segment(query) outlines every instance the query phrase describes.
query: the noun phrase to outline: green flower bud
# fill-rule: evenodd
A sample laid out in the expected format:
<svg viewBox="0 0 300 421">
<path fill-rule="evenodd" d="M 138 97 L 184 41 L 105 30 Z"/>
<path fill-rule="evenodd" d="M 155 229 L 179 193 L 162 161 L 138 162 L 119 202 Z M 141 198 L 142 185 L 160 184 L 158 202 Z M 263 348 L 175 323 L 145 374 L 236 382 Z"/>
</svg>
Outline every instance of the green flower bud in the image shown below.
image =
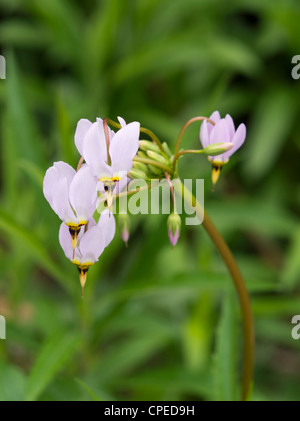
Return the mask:
<svg viewBox="0 0 300 421">
<path fill-rule="evenodd" d="M 181 226 L 181 219 L 179 215 L 173 212 L 169 216 L 167 221 L 168 233 L 169 239 L 173 247 L 176 245 L 179 238 Z"/>
<path fill-rule="evenodd" d="M 147 154 L 146 153 L 142 151 L 138 151 L 137 154 L 139 157 L 144 158 L 148 158 Z"/>
<path fill-rule="evenodd" d="M 149 150 L 159 153 L 160 153 L 160 149 L 158 145 L 151 141 L 145 140 L 140 140 L 139 143 L 139 148 L 144 151 L 147 152 Z"/>
<path fill-rule="evenodd" d="M 146 172 L 140 171 L 142 170 L 136 168 L 132 168 L 128 173 L 128 177 L 130 177 L 132 179 L 142 179 L 148 181 L 148 176 L 144 173 Z"/>
<path fill-rule="evenodd" d="M 226 152 L 230 150 L 234 145 L 233 143 L 229 142 L 225 142 L 223 143 L 214 143 L 207 146 L 202 150 L 202 153 L 205 153 L 206 155 L 215 156 Z"/>
<path fill-rule="evenodd" d="M 169 148 L 168 144 L 165 142 L 163 142 L 162 145 L 165 152 L 168 158 L 171 158 L 172 157 L 172 153 Z"/>
<path fill-rule="evenodd" d="M 146 174 L 148 173 L 148 168 L 146 164 L 139 162 L 133 161 L 133 168 L 138 169 L 142 171 Z"/>
<path fill-rule="evenodd" d="M 148 157 L 156 161 L 165 165 L 169 165 L 170 164 L 168 160 L 160 153 L 155 152 L 150 150 L 148 150 L 147 153 Z"/>
<path fill-rule="evenodd" d="M 153 165 L 149 164 L 148 167 L 152 174 L 156 176 L 161 176 L 163 173 L 162 169 L 159 168 Z"/>
</svg>

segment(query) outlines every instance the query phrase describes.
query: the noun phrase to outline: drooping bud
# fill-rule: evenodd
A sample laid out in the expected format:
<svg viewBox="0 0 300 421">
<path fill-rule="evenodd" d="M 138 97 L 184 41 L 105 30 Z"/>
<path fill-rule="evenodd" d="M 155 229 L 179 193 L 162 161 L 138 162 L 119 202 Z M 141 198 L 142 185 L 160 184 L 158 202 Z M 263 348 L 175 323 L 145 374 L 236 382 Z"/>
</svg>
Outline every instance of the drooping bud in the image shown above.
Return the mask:
<svg viewBox="0 0 300 421">
<path fill-rule="evenodd" d="M 130 223 L 130 219 L 128 214 L 119 214 L 118 217 L 118 225 L 119 231 L 124 242 L 126 246 L 127 248 L 128 246 L 128 242 L 130 234 L 129 235 Z"/>
<path fill-rule="evenodd" d="M 231 150 L 234 145 L 232 142 L 226 142 L 222 143 L 213 143 L 205 147 L 201 152 L 207 155 L 214 156 L 222 154 L 230 150 Z"/>
<path fill-rule="evenodd" d="M 176 213 L 172 212 L 169 216 L 167 222 L 169 240 L 173 247 L 176 245 L 179 238 L 181 225 L 181 220 L 180 216 Z"/>
</svg>

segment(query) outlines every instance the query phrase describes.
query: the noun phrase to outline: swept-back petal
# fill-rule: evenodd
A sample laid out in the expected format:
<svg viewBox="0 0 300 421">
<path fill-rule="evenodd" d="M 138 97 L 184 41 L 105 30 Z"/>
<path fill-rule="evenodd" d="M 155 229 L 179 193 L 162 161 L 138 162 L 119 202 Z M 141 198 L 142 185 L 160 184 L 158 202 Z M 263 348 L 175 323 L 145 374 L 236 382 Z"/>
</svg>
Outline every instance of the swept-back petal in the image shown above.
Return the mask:
<svg viewBox="0 0 300 421">
<path fill-rule="evenodd" d="M 62 161 L 53 163 L 55 164 L 47 170 L 43 182 L 43 192 L 46 199 L 52 207 L 53 200 L 53 196 L 55 192 L 58 182 L 64 178 L 65 178 L 67 183 L 67 187 L 69 186 L 76 172 L 70 165 Z"/>
<path fill-rule="evenodd" d="M 114 136 L 111 141 L 109 150 L 112 163 L 113 174 L 122 173 L 127 173 L 132 167 L 132 158 L 136 155 L 139 145 L 139 135 L 140 123 L 136 122 L 133 122 L 121 128 Z"/>
<path fill-rule="evenodd" d="M 214 127 L 212 129 L 210 135 L 210 144 L 215 143 L 226 142 L 230 142 L 230 137 L 228 128 L 227 123 L 224 118 L 220 120 L 220 121 L 216 123 Z"/>
<path fill-rule="evenodd" d="M 86 134 L 92 124 L 88 119 L 82 119 L 78 121 L 75 133 L 74 141 L 78 151 L 82 157 L 83 155 L 83 142 Z"/>
<path fill-rule="evenodd" d="M 209 145 L 209 137 L 208 126 L 208 122 L 205 120 L 204 120 L 201 125 L 200 130 L 200 140 L 203 147 L 204 148 Z"/>
<path fill-rule="evenodd" d="M 209 118 L 211 120 L 216 124 L 217 123 L 221 120 L 221 117 L 219 111 L 214 111 Z M 214 125 L 209 122 L 207 122 L 208 135 L 209 133 L 209 136 L 211 132 Z"/>
<path fill-rule="evenodd" d="M 114 237 L 115 233 L 115 219 L 113 215 L 107 209 L 102 212 L 98 222 L 98 226 L 103 234 L 104 235 L 105 243 L 105 247 L 111 242 Z"/>
<path fill-rule="evenodd" d="M 82 255 L 81 260 L 81 264 L 88 263 L 93 263 L 97 261 L 102 253 L 105 247 L 105 239 L 103 234 L 99 226 L 94 226 L 86 231 L 82 237 L 79 244 L 79 249 Z"/>
<path fill-rule="evenodd" d="M 121 117 L 119 116 L 117 117 L 120 124 L 122 128 L 126 126 L 126 121 Z"/>
<path fill-rule="evenodd" d="M 227 126 L 229 133 L 230 139 L 232 139 L 235 133 L 235 126 L 232 118 L 228 113 L 225 117 L 225 121 L 227 122 Z"/>
<path fill-rule="evenodd" d="M 90 168 L 86 164 L 78 171 L 74 177 L 70 186 L 69 193 L 69 199 L 72 206 L 76 213 L 78 221 L 86 221 L 92 216 L 96 209 L 97 193 L 96 187 L 97 181 L 91 172 Z"/>
<path fill-rule="evenodd" d="M 62 178 L 64 179 L 59 180 L 53 192 L 52 199 L 52 208 L 57 214 L 60 218 L 62 220 L 67 223 L 71 223 L 75 224 L 79 223 L 70 205 L 69 198 L 69 191 L 66 178 Z"/>
<path fill-rule="evenodd" d="M 242 146 L 245 140 L 246 136 L 246 127 L 244 123 L 240 124 L 235 133 L 232 139 L 232 143 L 235 145 L 229 151 L 224 154 L 226 159 L 229 159 L 230 156 Z"/>
<path fill-rule="evenodd" d="M 111 176 L 111 168 L 107 164 L 107 150 L 104 130 L 103 127 L 103 123 L 101 119 L 97 119 L 97 121 L 90 127 L 85 136 L 83 144 L 83 156 L 88 166 L 90 167 L 93 174 L 95 176 L 99 179 L 105 176 Z"/>
</svg>

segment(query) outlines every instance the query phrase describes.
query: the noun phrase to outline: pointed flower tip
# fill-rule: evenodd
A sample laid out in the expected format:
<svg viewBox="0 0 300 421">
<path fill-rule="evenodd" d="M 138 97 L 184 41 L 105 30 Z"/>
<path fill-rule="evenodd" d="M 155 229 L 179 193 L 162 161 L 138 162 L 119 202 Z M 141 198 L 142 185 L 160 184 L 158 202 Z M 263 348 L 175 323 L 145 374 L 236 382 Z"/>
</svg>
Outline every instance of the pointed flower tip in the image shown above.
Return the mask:
<svg viewBox="0 0 300 421">
<path fill-rule="evenodd" d="M 179 237 L 179 229 L 176 230 L 175 235 L 174 236 L 172 230 L 170 227 L 168 234 L 169 240 L 172 246 L 175 247 L 176 243 L 177 244 Z"/>
<path fill-rule="evenodd" d="M 121 236 L 126 246 L 127 247 L 128 247 L 128 243 L 129 237 L 130 236 L 127 227 L 125 227 L 123 232 L 122 232 Z"/>
<path fill-rule="evenodd" d="M 167 222 L 168 230 L 168 234 L 169 240 L 173 247 L 177 244 L 179 238 L 181 225 L 181 219 L 179 215 L 175 213 L 171 213 L 168 218 Z"/>
<path fill-rule="evenodd" d="M 119 231 L 123 241 L 124 241 L 126 247 L 128 247 L 128 242 L 130 235 L 129 229 L 130 227 L 130 220 L 128 214 L 119 214 L 118 217 L 118 225 Z"/>
<path fill-rule="evenodd" d="M 212 172 L 212 182 L 213 186 L 212 191 L 215 191 L 215 187 L 217 182 L 219 178 L 222 167 L 221 165 L 213 165 Z"/>
</svg>

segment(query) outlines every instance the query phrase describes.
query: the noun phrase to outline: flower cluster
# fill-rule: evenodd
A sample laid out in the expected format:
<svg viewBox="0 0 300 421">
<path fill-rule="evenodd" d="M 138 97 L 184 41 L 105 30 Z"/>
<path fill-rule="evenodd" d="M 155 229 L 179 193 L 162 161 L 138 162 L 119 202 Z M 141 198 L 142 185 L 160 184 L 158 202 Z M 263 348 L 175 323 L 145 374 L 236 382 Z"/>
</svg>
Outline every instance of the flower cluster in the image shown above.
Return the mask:
<svg viewBox="0 0 300 421">
<path fill-rule="evenodd" d="M 56 162 L 46 172 L 43 184 L 44 195 L 52 208 L 62 221 L 59 232 L 59 241 L 66 256 L 78 268 L 82 290 L 86 282 L 86 275 L 89 267 L 97 261 L 105 248 L 113 239 L 115 232 L 115 221 L 112 211 L 113 200 L 127 185 L 130 179 L 141 179 L 149 181 L 153 178 L 167 180 L 170 188 L 173 207 L 167 222 L 169 240 L 174 247 L 179 239 L 182 218 L 176 213 L 175 197 L 171 181 L 178 176 L 178 158 L 187 153 L 202 153 L 207 155 L 213 166 L 212 176 L 213 186 L 217 182 L 222 166 L 228 162 L 230 156 L 243 144 L 246 134 L 245 124 L 241 124 L 236 130 L 232 119 L 228 114 L 223 119 L 216 110 L 209 118 L 197 117 L 186 123 L 178 138 L 174 155 L 166 143 L 162 143 L 150 130 L 141 128 L 138 122 L 126 124 L 125 120 L 119 117 L 119 123 L 111 122 L 113 126 L 120 128 L 115 132 L 109 127 L 106 119 L 97 118 L 93 123 L 86 119 L 82 119 L 78 122 L 75 134 L 75 144 L 81 157 L 76 170 L 63 161 Z M 200 140 L 204 149 L 198 150 L 178 150 L 184 130 L 190 122 L 203 120 L 200 131 Z M 129 220 L 128 215 L 119 214 L 118 225 L 123 239 L 127 246 L 129 236 Z M 105 198 L 106 209 L 99 211 L 99 198 Z M 153 140 L 139 140 L 140 132 L 147 133 Z M 100 217 L 95 219 L 96 209 L 100 213 Z"/>
<path fill-rule="evenodd" d="M 85 163 L 76 171 L 68 164 L 64 162 L 56 162 L 47 171 L 44 178 L 43 187 L 44 195 L 52 208 L 62 221 L 59 233 L 59 240 L 67 258 L 78 267 L 82 288 L 85 286 L 87 269 L 98 260 L 104 249 L 113 239 L 115 232 L 115 220 L 109 209 L 103 211 L 97 224 L 94 217 L 97 205 L 98 192 L 106 193 L 108 206 L 110 209 L 112 202 L 112 193 L 114 189 L 120 190 L 122 186 L 127 184 L 127 174 L 132 166 L 132 159 L 136 155 L 139 145 L 139 132 L 140 126 L 138 122 L 127 124 L 120 118 L 121 129 L 114 133 L 102 119 L 98 119 L 93 123 L 83 118 L 78 122 L 75 134 L 75 144 Z"/>
<path fill-rule="evenodd" d="M 228 162 L 231 155 L 243 145 L 246 135 L 246 127 L 242 122 L 236 130 L 232 117 L 228 114 L 222 119 L 219 112 L 215 110 L 209 118 L 209 121 L 204 120 L 201 126 L 200 133 L 200 139 L 203 147 L 205 148 L 218 142 L 230 143 L 232 146 L 229 150 L 221 154 L 209 156 L 209 159 L 212 164 L 213 169 L 212 174 L 212 179 L 213 185 L 215 185 L 219 177 L 222 167 Z M 214 125 L 210 122 L 211 121 L 215 124 Z"/>
</svg>

